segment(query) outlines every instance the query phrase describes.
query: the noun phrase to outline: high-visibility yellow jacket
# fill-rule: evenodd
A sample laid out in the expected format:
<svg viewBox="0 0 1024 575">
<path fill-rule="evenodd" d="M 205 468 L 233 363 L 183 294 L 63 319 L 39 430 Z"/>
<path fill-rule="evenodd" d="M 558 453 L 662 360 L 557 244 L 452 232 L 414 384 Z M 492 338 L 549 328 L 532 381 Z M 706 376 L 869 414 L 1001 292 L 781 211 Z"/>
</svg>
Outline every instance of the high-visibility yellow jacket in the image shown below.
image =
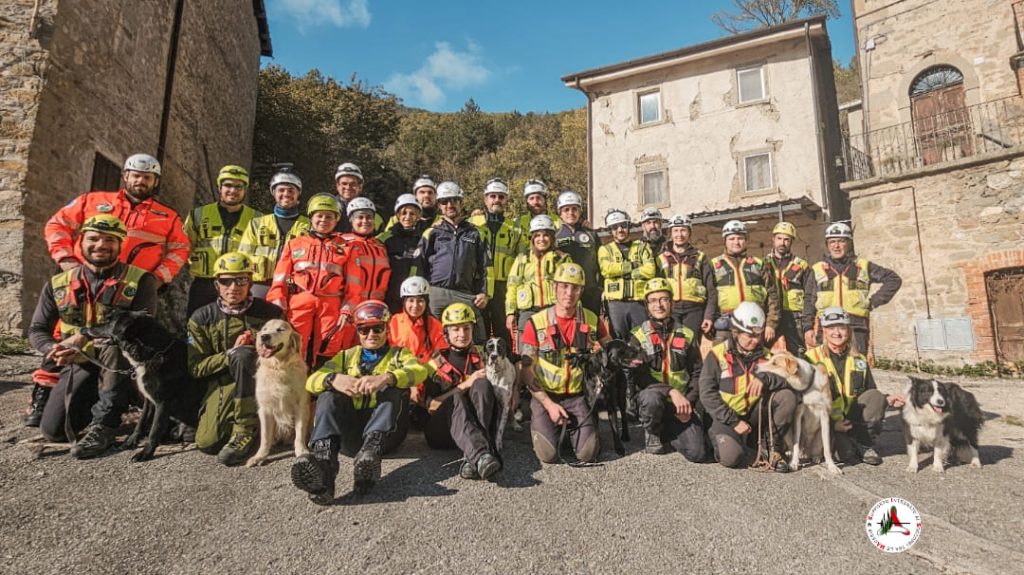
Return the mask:
<svg viewBox="0 0 1024 575">
<path fill-rule="evenodd" d="M 494 283 L 507 281 L 510 270 L 516 257 L 522 250 L 522 244 L 524 237 L 522 230 L 512 220 L 504 219 L 499 225 L 496 234 L 492 232 L 485 215 L 478 215 L 469 217 L 469 222 L 478 227 L 489 256 L 487 269 L 488 279 L 488 294 L 494 294 Z"/>
<path fill-rule="evenodd" d="M 554 286 L 552 280 L 555 271 L 560 264 L 573 261 L 568 255 L 558 250 L 549 250 L 539 258 L 532 249 L 529 254 L 520 254 L 513 263 L 509 274 L 505 302 L 505 315 L 513 315 L 521 311 L 543 308 L 554 304 Z"/>
<path fill-rule="evenodd" d="M 254 217 L 246 228 L 238 247 L 238 251 L 248 254 L 253 262 L 254 268 L 253 282 L 268 282 L 272 279 L 274 270 L 285 245 L 291 240 L 307 232 L 310 228 L 310 220 L 305 216 L 299 214 L 286 235 L 282 235 L 275 214 L 269 214 L 259 217 Z"/>
<path fill-rule="evenodd" d="M 598 260 L 601 273 L 604 279 L 603 298 L 609 301 L 644 301 L 646 281 L 656 276 L 657 269 L 653 255 L 648 244 L 639 240 L 631 242 L 624 258 L 618 243 L 614 241 L 603 245 L 598 250 Z"/>
<path fill-rule="evenodd" d="M 831 383 L 833 393 L 830 416 L 834 421 L 843 421 L 860 394 L 869 389 L 869 367 L 867 359 L 863 354 L 847 354 L 841 375 L 838 370 L 826 345 L 821 345 L 807 350 L 806 357 L 813 363 L 823 365 L 827 370 Z"/>
<path fill-rule="evenodd" d="M 191 243 L 191 251 L 189 257 L 189 270 L 194 278 L 210 278 L 214 276 L 213 265 L 221 255 L 238 250 L 243 235 L 253 218 L 263 215 L 248 206 L 243 206 L 238 221 L 232 229 L 226 229 L 221 219 L 217 202 L 195 208 L 187 217 L 183 225 Z"/>
<path fill-rule="evenodd" d="M 394 387 L 406 389 L 424 382 L 430 374 L 430 367 L 420 362 L 412 352 L 402 347 L 390 347 L 384 355 L 367 374 L 360 370 L 362 347 L 357 345 L 349 349 L 339 352 L 319 369 L 309 376 L 306 382 L 306 390 L 316 396 L 328 390 L 328 375 L 341 374 L 357 377 L 368 375 L 392 374 L 395 379 Z M 377 405 L 377 393 L 366 396 L 356 396 L 352 398 L 355 409 L 374 409 Z"/>
<path fill-rule="evenodd" d="M 539 387 L 548 393 L 563 395 L 578 395 L 584 392 L 584 373 L 582 368 L 573 367 L 565 355 L 571 352 L 577 352 L 591 349 L 598 340 L 598 317 L 588 309 L 580 307 L 577 313 L 577 329 L 571 342 L 563 341 L 558 329 L 554 305 L 535 313 L 530 319 L 537 335 L 537 361 L 533 363 L 535 381 Z"/>
<path fill-rule="evenodd" d="M 793 313 L 799 313 L 803 311 L 804 301 L 804 280 L 809 266 L 808 262 L 797 256 L 793 255 L 784 260 L 778 261 L 770 254 L 763 260 L 771 271 L 781 300 L 782 310 Z"/>
</svg>

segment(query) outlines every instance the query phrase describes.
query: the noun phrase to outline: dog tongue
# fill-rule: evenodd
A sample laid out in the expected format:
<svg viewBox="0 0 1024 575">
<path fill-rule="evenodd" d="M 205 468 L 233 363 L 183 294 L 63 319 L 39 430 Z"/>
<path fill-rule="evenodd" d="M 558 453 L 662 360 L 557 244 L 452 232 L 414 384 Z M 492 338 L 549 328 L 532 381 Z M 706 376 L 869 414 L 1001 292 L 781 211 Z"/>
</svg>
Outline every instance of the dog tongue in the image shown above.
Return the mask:
<svg viewBox="0 0 1024 575">
<path fill-rule="evenodd" d="M 258 353 L 259 356 L 263 358 L 268 358 L 272 356 L 276 350 L 272 348 L 266 347 L 260 347 Z"/>
<path fill-rule="evenodd" d="M 941 414 L 943 411 L 944 410 L 940 407 L 932 405 L 933 409 L 936 413 Z"/>
</svg>

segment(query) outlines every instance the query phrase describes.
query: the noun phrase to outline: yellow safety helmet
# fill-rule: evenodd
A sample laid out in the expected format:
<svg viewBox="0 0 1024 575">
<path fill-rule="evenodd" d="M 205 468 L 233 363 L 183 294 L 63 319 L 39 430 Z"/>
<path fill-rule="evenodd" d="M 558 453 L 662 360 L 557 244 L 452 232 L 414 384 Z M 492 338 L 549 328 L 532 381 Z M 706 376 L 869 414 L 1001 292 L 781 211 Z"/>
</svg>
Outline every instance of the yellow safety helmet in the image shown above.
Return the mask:
<svg viewBox="0 0 1024 575">
<path fill-rule="evenodd" d="M 79 231 L 83 233 L 87 231 L 92 231 L 116 237 L 120 240 L 124 240 L 127 234 L 127 230 L 124 223 L 116 217 L 108 214 L 99 214 L 91 217 L 85 220 Z"/>
<path fill-rule="evenodd" d="M 797 234 L 795 226 L 789 222 L 781 221 L 775 225 L 772 231 L 772 235 L 779 234 L 787 235 L 795 240 L 797 238 Z"/>
<path fill-rule="evenodd" d="M 665 278 L 657 277 L 647 281 L 645 290 L 645 294 L 649 295 L 656 292 L 665 292 L 669 293 L 670 297 L 674 297 L 674 289 L 672 283 Z"/>
<path fill-rule="evenodd" d="M 585 274 L 583 269 L 578 263 L 567 262 L 559 265 L 553 277 L 553 282 L 560 283 L 564 283 L 581 286 L 585 286 L 586 282 Z"/>
<path fill-rule="evenodd" d="M 249 175 L 246 169 L 237 165 L 224 165 L 218 174 L 217 181 L 218 186 L 222 185 L 225 180 L 233 179 L 241 181 L 244 185 L 249 186 Z"/>
<path fill-rule="evenodd" d="M 329 211 L 340 217 L 340 209 L 337 201 L 333 196 L 322 193 L 313 196 L 307 203 L 307 215 L 311 216 L 318 211 Z"/>
<path fill-rule="evenodd" d="M 253 269 L 252 261 L 247 254 L 239 252 L 230 252 L 222 255 L 215 261 L 213 269 L 215 277 L 223 274 L 252 273 Z"/>
<path fill-rule="evenodd" d="M 476 318 L 474 311 L 466 303 L 457 302 L 451 304 L 445 308 L 442 314 L 442 326 L 446 327 L 474 323 Z"/>
</svg>

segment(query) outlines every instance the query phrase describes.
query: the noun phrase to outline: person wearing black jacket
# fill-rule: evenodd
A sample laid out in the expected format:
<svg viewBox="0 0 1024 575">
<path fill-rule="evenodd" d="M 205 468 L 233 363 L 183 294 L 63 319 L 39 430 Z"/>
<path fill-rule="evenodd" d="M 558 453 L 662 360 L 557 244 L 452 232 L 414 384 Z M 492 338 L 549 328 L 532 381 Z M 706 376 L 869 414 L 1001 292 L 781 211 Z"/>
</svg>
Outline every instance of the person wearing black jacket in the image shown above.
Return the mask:
<svg viewBox="0 0 1024 575">
<path fill-rule="evenodd" d="M 569 255 L 572 261 L 579 264 L 584 270 L 586 284 L 584 288 L 581 301 L 585 308 L 600 316 L 601 310 L 601 300 L 603 280 L 599 269 L 597 252 L 601 243 L 596 233 L 583 222 L 582 199 L 578 193 L 571 191 L 563 191 L 557 199 L 558 214 L 562 224 L 555 236 L 555 248 Z"/>
<path fill-rule="evenodd" d="M 396 200 L 395 209 L 394 224 L 377 237 L 384 244 L 390 264 L 392 280 L 388 284 L 385 300 L 392 314 L 398 314 L 404 309 L 399 289 L 403 281 L 409 277 L 417 275 L 415 269 L 418 258 L 416 250 L 423 233 L 427 227 L 421 218 L 422 209 L 413 194 L 403 194 Z"/>
<path fill-rule="evenodd" d="M 718 306 L 718 297 L 713 270 L 705 253 L 699 250 L 690 243 L 692 228 L 691 220 L 686 215 L 675 215 L 668 222 L 670 237 L 661 252 L 656 254 L 659 275 L 669 280 L 673 288 L 673 300 L 672 315 L 676 322 L 686 326 L 692 330 L 696 338 L 696 346 L 700 346 L 703 334 L 711 335 L 714 321 Z"/>
</svg>

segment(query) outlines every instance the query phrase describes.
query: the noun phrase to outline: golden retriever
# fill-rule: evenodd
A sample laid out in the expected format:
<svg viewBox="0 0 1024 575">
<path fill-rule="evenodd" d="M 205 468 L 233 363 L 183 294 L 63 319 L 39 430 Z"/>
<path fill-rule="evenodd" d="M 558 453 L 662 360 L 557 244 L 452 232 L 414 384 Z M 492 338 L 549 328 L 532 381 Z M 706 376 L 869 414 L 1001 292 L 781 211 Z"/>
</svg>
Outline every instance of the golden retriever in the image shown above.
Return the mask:
<svg viewBox="0 0 1024 575">
<path fill-rule="evenodd" d="M 265 460 L 276 441 L 287 436 L 288 432 L 294 430 L 294 451 L 296 457 L 309 453 L 306 444 L 310 431 L 311 416 L 309 395 L 305 389 L 307 367 L 300 357 L 300 338 L 289 323 L 283 320 L 270 320 L 261 328 L 256 337 L 256 347 L 259 358 L 256 376 L 256 395 L 260 428 L 260 448 L 245 464 L 249 467 L 259 465 Z"/>
</svg>

